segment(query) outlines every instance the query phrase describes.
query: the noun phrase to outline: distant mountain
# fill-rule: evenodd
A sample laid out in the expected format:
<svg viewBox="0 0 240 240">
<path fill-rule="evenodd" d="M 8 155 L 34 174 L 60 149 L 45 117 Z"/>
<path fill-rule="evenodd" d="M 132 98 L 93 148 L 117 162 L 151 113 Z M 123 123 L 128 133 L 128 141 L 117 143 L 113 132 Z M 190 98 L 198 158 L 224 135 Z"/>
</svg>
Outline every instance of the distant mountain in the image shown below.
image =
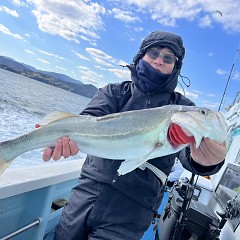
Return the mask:
<svg viewBox="0 0 240 240">
<path fill-rule="evenodd" d="M 0 68 L 31 78 L 35 80 L 61 88 L 72 92 L 86 97 L 92 98 L 95 94 L 97 90 L 97 89 L 94 85 L 90 84 L 83 84 L 82 82 L 72 78 L 66 75 L 53 72 L 42 71 L 35 68 L 31 66 L 21 63 L 18 62 L 13 59 L 4 56 L 0 56 Z"/>
<path fill-rule="evenodd" d="M 39 72 L 44 74 L 49 75 L 54 78 L 62 80 L 68 82 L 74 83 L 78 83 L 83 84 L 81 81 L 77 80 L 74 79 L 66 75 L 58 73 L 45 71 L 39 70 L 33 67 L 26 64 L 21 63 L 22 65 L 35 72 Z"/>
<path fill-rule="evenodd" d="M 15 68 L 18 68 L 24 70 L 29 70 L 29 69 L 20 63 L 17 62 L 13 59 L 6 57 L 0 56 L 0 64 L 3 65 L 11 66 Z"/>
</svg>

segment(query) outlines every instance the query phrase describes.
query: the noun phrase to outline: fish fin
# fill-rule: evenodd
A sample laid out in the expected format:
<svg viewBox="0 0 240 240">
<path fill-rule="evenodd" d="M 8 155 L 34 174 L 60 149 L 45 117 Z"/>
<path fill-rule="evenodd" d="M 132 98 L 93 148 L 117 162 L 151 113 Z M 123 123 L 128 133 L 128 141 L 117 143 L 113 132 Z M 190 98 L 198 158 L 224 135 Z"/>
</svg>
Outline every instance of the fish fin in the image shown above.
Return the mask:
<svg viewBox="0 0 240 240">
<path fill-rule="evenodd" d="M 41 120 L 39 124 L 41 125 L 39 126 L 48 125 L 50 123 L 55 121 L 61 119 L 68 117 L 75 117 L 80 115 L 69 113 L 70 112 L 54 111 L 48 114 Z"/>
<path fill-rule="evenodd" d="M 126 160 L 122 162 L 118 170 L 117 170 L 119 175 L 125 175 L 125 174 L 130 172 L 134 170 L 142 164 L 140 163 L 139 165 L 139 162 L 142 162 L 137 160 L 137 159 L 133 159 L 129 160 Z"/>
<path fill-rule="evenodd" d="M 2 174 L 8 167 L 11 163 L 13 161 L 7 161 L 7 162 L 1 159 L 0 160 L 0 177 Z"/>
<path fill-rule="evenodd" d="M 135 159 L 125 160 L 120 166 L 118 170 L 118 174 L 121 175 L 123 175 L 127 173 L 132 171 L 137 168 L 150 159 L 149 155 L 151 154 L 159 148 L 163 146 L 163 143 L 159 142 L 157 143 L 156 143 L 153 150 L 145 156 L 144 157 L 143 159 L 139 160 Z"/>
<path fill-rule="evenodd" d="M 157 150 L 158 152 L 159 148 L 161 148 L 164 144 L 161 142 L 157 142 L 154 147 L 152 151 L 147 154 L 142 160 L 138 161 L 138 166 L 139 166 L 145 162 L 146 161 L 154 157 L 149 156 L 152 154 Z"/>
</svg>

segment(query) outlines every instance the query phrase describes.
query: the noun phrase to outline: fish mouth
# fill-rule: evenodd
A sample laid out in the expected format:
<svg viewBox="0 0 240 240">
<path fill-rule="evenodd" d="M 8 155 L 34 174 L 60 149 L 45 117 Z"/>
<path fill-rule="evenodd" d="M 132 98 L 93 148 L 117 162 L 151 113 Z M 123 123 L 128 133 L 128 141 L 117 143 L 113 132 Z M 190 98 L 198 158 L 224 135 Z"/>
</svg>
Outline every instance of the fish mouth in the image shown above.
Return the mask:
<svg viewBox="0 0 240 240">
<path fill-rule="evenodd" d="M 169 128 L 168 131 L 168 140 L 170 144 L 171 144 L 173 148 L 176 148 L 177 146 L 191 143 L 195 142 L 195 139 L 192 133 L 188 130 L 175 123 L 172 123 Z M 171 130 L 171 131 L 169 130 L 170 128 Z"/>
</svg>

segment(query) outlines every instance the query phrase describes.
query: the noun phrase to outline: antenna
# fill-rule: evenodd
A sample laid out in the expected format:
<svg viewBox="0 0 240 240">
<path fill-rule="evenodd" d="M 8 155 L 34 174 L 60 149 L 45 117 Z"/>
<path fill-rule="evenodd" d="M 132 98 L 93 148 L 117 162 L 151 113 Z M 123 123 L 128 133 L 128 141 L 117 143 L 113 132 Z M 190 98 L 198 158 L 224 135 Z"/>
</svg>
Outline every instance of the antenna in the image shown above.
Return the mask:
<svg viewBox="0 0 240 240">
<path fill-rule="evenodd" d="M 238 54 L 240 50 L 240 43 L 236 53 L 231 69 L 230 74 L 229 72 L 229 76 L 225 87 L 224 93 L 223 93 L 221 101 L 219 107 L 218 111 L 220 111 L 223 104 L 223 101 L 225 97 L 228 86 L 231 78 L 234 67 L 237 57 Z"/>
</svg>

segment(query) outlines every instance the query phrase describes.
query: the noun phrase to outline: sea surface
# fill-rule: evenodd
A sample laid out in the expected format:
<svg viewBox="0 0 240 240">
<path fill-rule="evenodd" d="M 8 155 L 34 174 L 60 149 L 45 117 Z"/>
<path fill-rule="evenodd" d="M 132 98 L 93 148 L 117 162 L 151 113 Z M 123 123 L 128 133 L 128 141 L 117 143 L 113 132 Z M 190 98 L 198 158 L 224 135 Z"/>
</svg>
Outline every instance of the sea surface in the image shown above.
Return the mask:
<svg viewBox="0 0 240 240">
<path fill-rule="evenodd" d="M 52 111 L 57 110 L 65 111 L 78 114 L 86 106 L 90 99 L 50 85 L 42 83 L 32 79 L 1 69 L 0 70 L 0 142 L 14 138 L 30 131 L 34 129 L 35 124 L 41 120 L 43 116 Z M 41 157 L 42 153 L 42 149 L 40 150 L 36 150 L 25 153 L 15 159 L 7 170 L 12 168 L 25 167 L 42 164 L 51 164 L 56 162 L 52 160 L 47 163 L 44 162 Z M 71 160 L 75 159 L 84 158 L 85 154 L 78 153 L 78 155 L 70 158 Z M 61 159 L 61 161 L 67 161 L 67 159 Z"/>
</svg>

